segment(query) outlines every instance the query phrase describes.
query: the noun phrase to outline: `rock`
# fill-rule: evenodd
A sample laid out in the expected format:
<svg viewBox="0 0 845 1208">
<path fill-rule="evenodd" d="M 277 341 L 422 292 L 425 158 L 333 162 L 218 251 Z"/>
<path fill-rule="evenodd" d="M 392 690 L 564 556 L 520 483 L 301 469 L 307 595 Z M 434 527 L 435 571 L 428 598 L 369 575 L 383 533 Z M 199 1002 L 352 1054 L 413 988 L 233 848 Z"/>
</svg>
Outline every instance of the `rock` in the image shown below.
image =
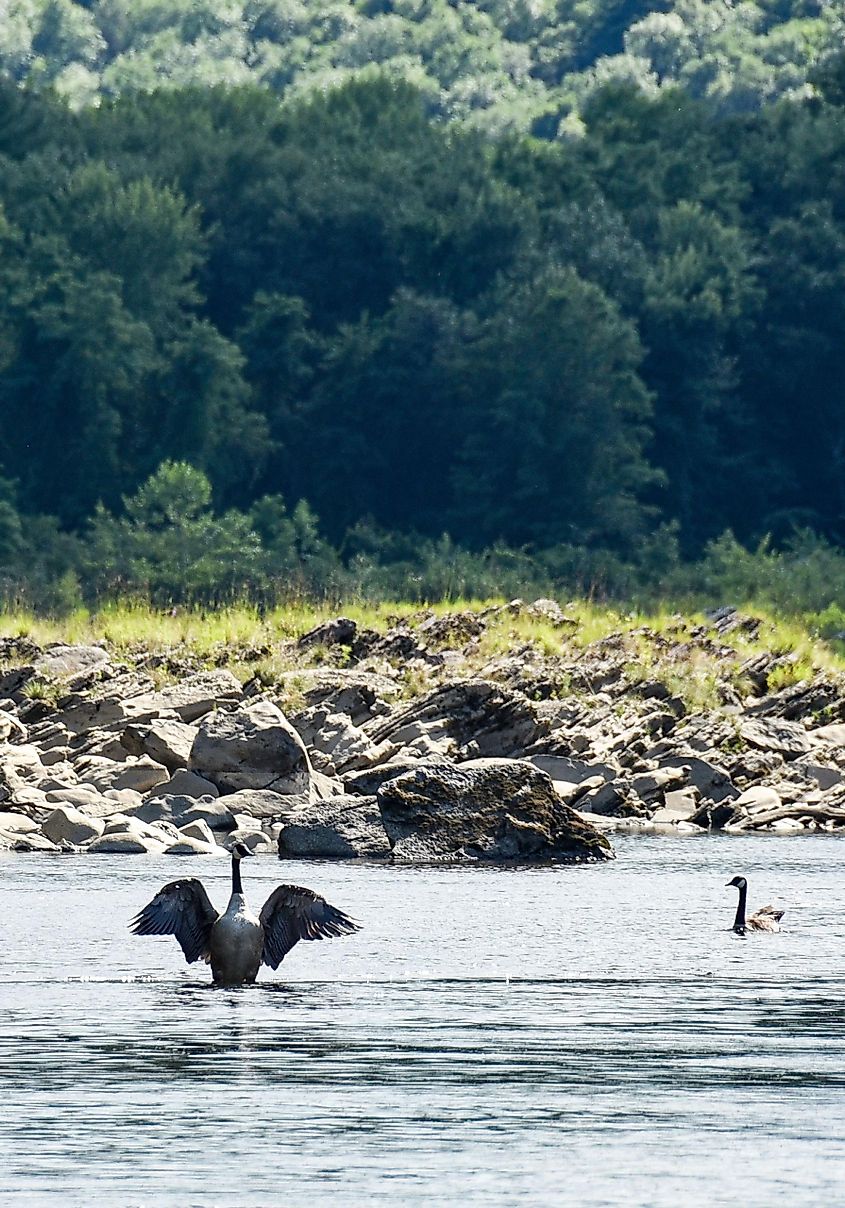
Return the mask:
<svg viewBox="0 0 845 1208">
<path fill-rule="evenodd" d="M 0 830 L 6 833 L 24 834 L 39 831 L 39 825 L 35 820 L 23 814 L 12 812 L 0 811 Z"/>
<path fill-rule="evenodd" d="M 271 853 L 276 851 L 276 842 L 268 835 L 260 831 L 253 830 L 244 832 L 234 831 L 223 838 L 224 848 L 229 851 L 235 842 L 244 842 L 255 855 Z"/>
<path fill-rule="evenodd" d="M 177 795 L 198 798 L 209 796 L 216 798 L 219 794 L 217 786 L 207 779 L 185 769 L 180 769 L 173 774 L 169 781 L 164 782 L 156 786 L 154 795 Z"/>
<path fill-rule="evenodd" d="M 212 832 L 224 834 L 237 828 L 233 815 L 223 799 L 213 799 L 192 801 L 190 805 L 179 818 L 179 825 L 184 826 L 195 822 L 204 824 Z"/>
<path fill-rule="evenodd" d="M 406 756 L 397 756 L 378 766 L 344 775 L 343 785 L 346 792 L 356 795 L 368 796 L 376 793 L 383 783 L 404 773 L 415 769 L 428 761 L 418 758 Z"/>
<path fill-rule="evenodd" d="M 213 838 L 209 841 L 204 841 L 195 837 L 188 836 L 181 832 L 182 837 L 165 848 L 165 855 L 212 855 L 216 856 L 225 854 L 223 849 L 214 842 Z"/>
<path fill-rule="evenodd" d="M 164 821 L 176 824 L 187 809 L 196 804 L 195 799 L 171 794 L 147 798 L 138 805 L 126 812 L 127 816 L 136 818 L 140 821 L 149 824 L 153 824 Z"/>
<path fill-rule="evenodd" d="M 46 852 L 53 853 L 60 852 L 61 848 L 42 834 L 35 832 L 24 833 L 17 832 L 12 835 L 12 849 L 19 852 Z"/>
<path fill-rule="evenodd" d="M 636 775 L 631 778 L 630 785 L 633 792 L 645 803 L 649 804 L 661 798 L 666 791 L 675 789 L 685 784 L 687 776 L 686 770 L 682 767 L 665 766 L 652 772 Z"/>
<path fill-rule="evenodd" d="M 283 795 L 269 790 L 245 789 L 225 796 L 221 801 L 232 814 L 245 814 L 254 819 L 267 820 L 288 819 L 309 805 L 310 795 Z"/>
<path fill-rule="evenodd" d="M 357 633 L 357 622 L 345 617 L 339 617 L 318 625 L 299 638 L 297 645 L 301 648 L 317 645 L 329 646 L 337 644 L 352 645 Z"/>
<path fill-rule="evenodd" d="M 719 802 L 733 799 L 739 795 L 739 791 L 733 784 L 726 770 L 720 766 L 691 754 L 681 753 L 675 756 L 660 758 L 660 768 L 686 768 L 685 782 L 697 788 L 702 798 L 713 802 Z"/>
<path fill-rule="evenodd" d="M 821 745 L 829 747 L 845 747 L 845 724 L 837 723 L 818 727 L 810 731 L 808 737 L 813 745 Z"/>
<path fill-rule="evenodd" d="M 466 756 L 502 756 L 524 751 L 537 736 L 537 722 L 530 703 L 521 693 L 509 691 L 487 680 L 476 679 L 447 684 L 438 688 L 385 721 L 367 727 L 368 734 L 375 744 L 386 741 L 398 743 L 397 735 L 416 725 L 416 734 L 429 733 L 435 726 L 438 736 L 451 738 L 458 752 Z"/>
<path fill-rule="evenodd" d="M 58 806 L 43 823 L 41 828 L 44 835 L 53 842 L 59 844 L 64 842 L 79 846 L 86 844 L 101 836 L 106 826 L 100 819 L 90 817 L 71 806 Z"/>
<path fill-rule="evenodd" d="M 207 823 L 204 819 L 196 819 L 178 828 L 180 836 L 187 838 L 194 839 L 207 844 L 215 844 L 215 837 Z"/>
<path fill-rule="evenodd" d="M 272 826 L 273 824 L 269 822 L 265 824 L 259 819 L 243 813 L 234 814 L 234 819 L 236 826 L 236 830 L 241 833 L 264 833 L 263 829 L 263 825 Z"/>
<path fill-rule="evenodd" d="M 604 783 L 602 776 L 598 775 L 576 783 L 572 783 L 560 780 L 552 780 L 555 790 L 564 802 L 571 805 L 579 801 L 588 794 L 602 787 Z"/>
<path fill-rule="evenodd" d="M 279 676 L 279 685 L 285 691 L 294 692 L 304 700 L 306 710 L 316 706 L 322 706 L 328 714 L 339 713 L 347 715 L 357 727 L 383 716 L 390 710 L 387 702 L 399 693 L 399 684 L 385 675 L 359 669 L 344 669 L 321 667 L 284 672 Z M 299 715 L 290 712 L 290 720 L 297 726 Z"/>
<path fill-rule="evenodd" d="M 316 753 L 326 756 L 326 765 L 336 772 L 371 766 L 390 757 L 397 748 L 391 743 L 374 744 L 363 730 L 353 724 L 349 717 L 342 713 L 329 713 L 324 707 L 318 706 L 296 715 L 295 728 L 311 753 L 312 762 Z"/>
<path fill-rule="evenodd" d="M 652 814 L 651 821 L 657 824 L 687 822 L 691 820 L 697 812 L 699 799 L 697 790 L 692 786 L 685 789 L 666 792 L 664 804 Z"/>
<path fill-rule="evenodd" d="M 26 742 L 27 738 L 27 729 L 12 713 L 4 711 L 0 711 L 0 743 L 9 742 Z"/>
<path fill-rule="evenodd" d="M 628 785 L 623 780 L 615 780 L 606 783 L 592 792 L 583 795 L 579 802 L 579 808 L 584 811 L 602 816 L 616 816 L 633 814 L 645 812 L 635 804 L 632 808 L 631 801 L 632 795 Z"/>
<path fill-rule="evenodd" d="M 131 789 L 139 793 L 146 793 L 161 784 L 169 778 L 167 769 L 147 756 L 143 756 L 135 760 L 130 758 L 121 767 L 111 786 L 115 790 Z"/>
<path fill-rule="evenodd" d="M 56 644 L 47 647 L 45 651 L 34 663 L 35 670 L 39 675 L 49 678 L 68 678 L 93 670 L 100 670 L 109 664 L 110 660 L 106 650 L 98 646 Z"/>
<path fill-rule="evenodd" d="M 278 851 L 281 858 L 321 858 L 388 857 L 391 850 L 382 822 L 377 798 L 350 795 L 311 805 L 302 811 L 302 816 L 284 824 L 278 836 Z"/>
<path fill-rule="evenodd" d="M 213 781 L 224 794 L 244 789 L 270 789 L 276 793 L 311 796 L 311 770 L 305 747 L 296 731 L 276 706 L 266 701 L 260 701 L 230 713 L 219 711 L 204 719 L 201 723 L 190 753 L 190 769 Z"/>
<path fill-rule="evenodd" d="M 341 780 L 312 769 L 311 778 L 311 787 L 310 796 L 313 801 L 327 800 L 334 796 L 343 795 L 344 787 Z"/>
<path fill-rule="evenodd" d="M 65 764 L 72 753 L 68 747 L 52 747 L 42 751 L 42 761 L 45 766 L 54 766 L 58 764 Z"/>
<path fill-rule="evenodd" d="M 163 719 L 152 722 L 148 725 L 135 723 L 128 725 L 121 734 L 120 742 L 129 753 L 136 756 L 146 755 L 172 773 L 179 769 L 186 769 L 191 749 L 197 729 L 180 721 Z"/>
<path fill-rule="evenodd" d="M 166 845 L 163 841 L 159 841 L 128 831 L 104 835 L 92 842 L 86 849 L 89 854 L 161 854 L 165 849 Z"/>
<path fill-rule="evenodd" d="M 771 718 L 745 718 L 740 725 L 740 735 L 749 745 L 767 751 L 774 751 L 783 755 L 785 759 L 792 759 L 809 752 L 813 745 L 803 725 L 797 722 Z"/>
<path fill-rule="evenodd" d="M 567 859 L 572 860 L 612 858 L 610 841 L 560 800 L 548 776 L 526 762 L 506 759 L 484 759 L 455 766 L 445 761 L 423 765 L 383 784 L 378 793 L 379 808 L 395 859 L 424 861 L 472 859 L 497 860 Z"/>
<path fill-rule="evenodd" d="M 203 717 L 220 704 L 233 703 L 242 699 L 243 689 L 236 677 L 229 670 L 220 669 L 191 675 L 177 683 L 164 688 L 153 696 L 156 714 L 165 710 L 174 710 L 183 722 L 190 723 Z"/>
<path fill-rule="evenodd" d="M 841 770 L 811 761 L 802 760 L 798 763 L 793 764 L 793 769 L 797 770 L 810 779 L 815 781 L 823 791 L 835 786 L 842 783 L 845 778 Z"/>
<path fill-rule="evenodd" d="M 127 757 L 123 762 L 117 763 L 112 760 L 99 756 L 87 756 L 76 764 L 78 773 L 82 779 L 101 792 L 111 789 L 132 789 L 141 793 L 146 792 L 168 779 L 168 772 L 164 767 L 145 756 L 139 758 Z"/>
<path fill-rule="evenodd" d="M 690 820 L 695 825 L 708 830 L 719 830 L 730 824 L 736 813 L 734 801 L 726 800 L 719 802 L 714 802 L 710 800 L 704 800 L 700 805 Z"/>
<path fill-rule="evenodd" d="M 768 786 L 756 785 L 745 789 L 734 803 L 735 807 L 748 809 L 749 811 L 777 808 L 782 804 L 781 798 L 776 790 Z"/>
<path fill-rule="evenodd" d="M 549 775 L 553 781 L 560 781 L 572 784 L 579 784 L 586 779 L 600 776 L 603 782 L 614 779 L 619 772 L 608 763 L 590 763 L 577 760 L 565 756 L 546 754 L 536 754 L 527 756 L 528 761 Z"/>
<path fill-rule="evenodd" d="M 71 758 L 78 767 L 84 770 L 89 756 L 100 757 L 113 763 L 126 761 L 127 752 L 114 731 L 98 728 L 94 728 L 81 734 L 69 735 L 67 743 Z"/>
<path fill-rule="evenodd" d="M 121 812 L 124 808 L 121 802 L 98 792 L 92 786 L 84 785 L 78 785 L 49 791 L 45 794 L 46 802 L 52 804 L 62 804 L 77 808 L 92 818 L 105 818 Z"/>
</svg>

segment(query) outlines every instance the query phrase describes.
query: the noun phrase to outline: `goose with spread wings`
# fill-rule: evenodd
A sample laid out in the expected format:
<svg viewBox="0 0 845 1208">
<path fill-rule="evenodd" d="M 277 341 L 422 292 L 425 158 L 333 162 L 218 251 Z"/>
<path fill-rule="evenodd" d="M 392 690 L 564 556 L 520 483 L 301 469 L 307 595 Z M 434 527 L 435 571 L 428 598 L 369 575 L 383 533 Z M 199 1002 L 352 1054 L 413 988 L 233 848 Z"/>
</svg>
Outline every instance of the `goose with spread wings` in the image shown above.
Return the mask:
<svg viewBox="0 0 845 1208">
<path fill-rule="evenodd" d="M 244 843 L 238 842 L 232 848 L 232 892 L 226 911 L 220 915 L 214 908 L 202 883 L 193 877 L 166 884 L 130 922 L 130 929 L 138 935 L 175 935 L 189 964 L 201 959 L 210 964 L 214 983 L 220 985 L 234 985 L 254 982 L 262 962 L 274 970 L 299 940 L 317 940 L 345 935 L 358 930 L 359 925 L 312 890 L 288 884 L 279 885 L 269 897 L 257 918 L 250 910 L 243 891 L 240 869 L 241 859 L 254 855 Z"/>
</svg>

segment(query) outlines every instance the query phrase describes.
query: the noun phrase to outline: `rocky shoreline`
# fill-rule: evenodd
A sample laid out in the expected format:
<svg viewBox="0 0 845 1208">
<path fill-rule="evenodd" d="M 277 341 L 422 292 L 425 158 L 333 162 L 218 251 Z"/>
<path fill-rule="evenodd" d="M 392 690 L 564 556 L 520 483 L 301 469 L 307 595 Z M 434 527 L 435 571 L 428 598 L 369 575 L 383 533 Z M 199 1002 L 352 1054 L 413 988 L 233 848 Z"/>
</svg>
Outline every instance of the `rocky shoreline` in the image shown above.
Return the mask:
<svg viewBox="0 0 845 1208">
<path fill-rule="evenodd" d="M 0 850 L 103 853 L 222 854 L 236 841 L 289 858 L 372 859 L 402 862 L 581 860 L 611 859 L 610 831 L 626 829 L 654 833 L 836 832 L 845 828 L 845 676 L 823 669 L 799 679 L 782 673 L 788 654 L 758 649 L 750 656 L 732 636 L 754 633 L 761 621 L 724 608 L 696 627 L 679 620 L 676 633 L 629 629 L 589 642 L 577 642 L 577 622 L 553 601 L 513 602 L 502 607 L 398 619 L 381 633 L 339 616 L 298 637 L 277 642 L 278 674 L 245 676 L 174 652 L 114 651 L 104 644 L 36 646 L 27 636 L 0 640 Z M 504 653 L 479 658 L 488 626 L 529 616 L 559 636 L 555 648 L 515 639 Z M 705 657 L 713 673 L 717 700 L 698 708 L 676 686 Z M 632 644 L 658 652 L 648 675 L 632 657 Z"/>
</svg>

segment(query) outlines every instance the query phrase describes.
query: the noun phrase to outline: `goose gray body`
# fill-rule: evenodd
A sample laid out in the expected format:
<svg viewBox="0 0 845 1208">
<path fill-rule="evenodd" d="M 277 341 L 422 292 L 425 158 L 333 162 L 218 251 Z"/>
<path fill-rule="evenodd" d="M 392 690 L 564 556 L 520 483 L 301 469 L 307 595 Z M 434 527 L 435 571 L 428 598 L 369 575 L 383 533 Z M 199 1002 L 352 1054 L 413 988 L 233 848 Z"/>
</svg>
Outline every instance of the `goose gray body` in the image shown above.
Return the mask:
<svg viewBox="0 0 845 1208">
<path fill-rule="evenodd" d="M 210 961 L 213 980 L 221 984 L 234 984 L 255 981 L 262 959 L 264 943 L 263 928 L 258 918 L 252 913 L 243 894 L 233 893 L 225 912 L 217 918 L 211 929 L 209 947 Z"/>
<path fill-rule="evenodd" d="M 271 894 L 258 917 L 251 911 L 243 891 L 240 872 L 240 860 L 253 854 L 240 842 L 232 848 L 232 893 L 226 910 L 220 914 L 215 910 L 201 882 L 193 877 L 166 884 L 152 900 L 130 923 L 130 930 L 139 935 L 174 935 L 181 946 L 187 963 L 203 960 L 211 965 L 213 982 L 220 985 L 234 985 L 254 982 L 262 962 L 275 970 L 298 940 L 316 940 L 352 933 L 359 925 L 312 890 L 292 885 L 280 885 Z"/>
<path fill-rule="evenodd" d="M 727 883 L 727 886 L 736 887 L 739 892 L 737 909 L 732 929 L 736 934 L 744 936 L 748 930 L 774 933 L 781 931 L 780 920 L 785 912 L 770 905 L 759 908 L 755 913 L 746 918 L 747 881 L 745 877 L 737 876 Z"/>
</svg>

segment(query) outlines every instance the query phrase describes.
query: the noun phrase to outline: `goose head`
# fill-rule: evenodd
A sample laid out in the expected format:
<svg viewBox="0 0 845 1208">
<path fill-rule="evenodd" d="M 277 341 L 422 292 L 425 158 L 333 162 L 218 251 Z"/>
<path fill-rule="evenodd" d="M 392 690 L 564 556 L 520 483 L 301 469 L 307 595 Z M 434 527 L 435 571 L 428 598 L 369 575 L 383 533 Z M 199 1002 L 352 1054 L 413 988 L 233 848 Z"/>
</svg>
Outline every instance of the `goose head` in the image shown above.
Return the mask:
<svg viewBox="0 0 845 1208">
<path fill-rule="evenodd" d="M 746 878 L 739 876 L 735 876 L 733 879 L 726 883 L 726 887 L 735 887 L 740 890 L 741 890 L 747 887 L 747 883 Z"/>
<path fill-rule="evenodd" d="M 243 841 L 239 841 L 234 844 L 230 850 L 233 859 L 239 861 L 243 858 L 253 857 L 254 853 L 250 849 Z"/>
</svg>

